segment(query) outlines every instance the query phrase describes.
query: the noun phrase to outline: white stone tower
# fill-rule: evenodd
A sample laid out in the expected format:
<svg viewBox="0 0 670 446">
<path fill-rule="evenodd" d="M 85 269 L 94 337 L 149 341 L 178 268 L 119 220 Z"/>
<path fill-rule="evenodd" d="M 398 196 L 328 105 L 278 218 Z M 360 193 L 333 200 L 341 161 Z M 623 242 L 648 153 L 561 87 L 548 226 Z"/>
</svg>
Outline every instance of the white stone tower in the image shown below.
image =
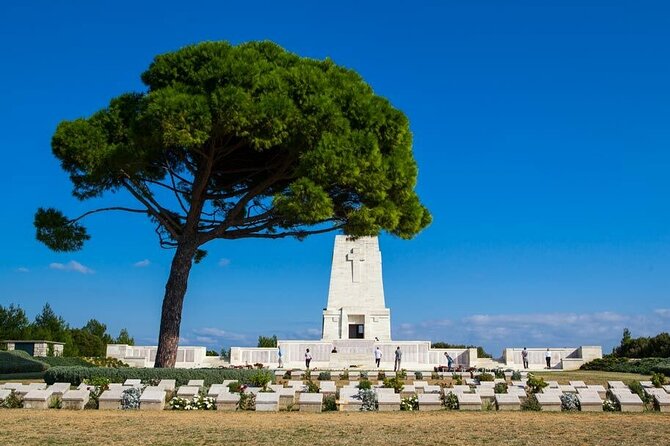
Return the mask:
<svg viewBox="0 0 670 446">
<path fill-rule="evenodd" d="M 385 305 L 382 276 L 381 254 L 377 237 L 361 237 L 355 240 L 343 235 L 337 235 L 335 239 L 327 307 L 323 312 L 323 325 L 322 340 L 329 341 L 344 339 L 360 339 L 386 341 L 391 341 L 390 322 L 390 311 Z"/>
</svg>

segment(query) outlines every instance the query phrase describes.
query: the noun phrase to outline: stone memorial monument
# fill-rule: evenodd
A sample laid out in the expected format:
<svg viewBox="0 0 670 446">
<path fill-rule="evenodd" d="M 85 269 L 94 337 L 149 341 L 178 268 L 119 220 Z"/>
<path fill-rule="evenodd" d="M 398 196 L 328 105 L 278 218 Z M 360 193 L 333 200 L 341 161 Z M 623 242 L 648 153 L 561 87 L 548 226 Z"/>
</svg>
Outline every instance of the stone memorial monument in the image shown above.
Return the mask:
<svg viewBox="0 0 670 446">
<path fill-rule="evenodd" d="M 355 239 L 342 235 L 336 235 L 334 247 L 327 306 L 323 313 L 322 340 L 329 341 L 344 339 L 362 339 L 384 341 L 391 341 L 390 310 L 385 305 L 382 275 L 382 260 L 377 237 L 363 237 Z"/>
</svg>

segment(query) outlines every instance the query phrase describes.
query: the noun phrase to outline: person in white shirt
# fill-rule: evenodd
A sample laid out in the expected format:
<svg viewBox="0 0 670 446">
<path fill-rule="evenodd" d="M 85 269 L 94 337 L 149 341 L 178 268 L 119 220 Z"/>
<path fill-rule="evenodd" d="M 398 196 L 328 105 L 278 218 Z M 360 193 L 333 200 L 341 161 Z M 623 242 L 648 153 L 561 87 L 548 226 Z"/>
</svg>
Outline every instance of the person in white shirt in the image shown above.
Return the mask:
<svg viewBox="0 0 670 446">
<path fill-rule="evenodd" d="M 551 367 L 551 352 L 549 348 L 548 347 L 545 353 L 545 358 L 547 369 L 550 369 Z"/>
<path fill-rule="evenodd" d="M 306 368 L 309 369 L 311 360 L 312 360 L 312 356 L 310 352 L 309 348 L 307 348 L 305 354 L 305 360 Z"/>
<path fill-rule="evenodd" d="M 374 354 L 376 365 L 379 369 L 381 359 L 382 357 L 382 352 L 378 346 L 377 346 L 374 352 Z"/>
</svg>

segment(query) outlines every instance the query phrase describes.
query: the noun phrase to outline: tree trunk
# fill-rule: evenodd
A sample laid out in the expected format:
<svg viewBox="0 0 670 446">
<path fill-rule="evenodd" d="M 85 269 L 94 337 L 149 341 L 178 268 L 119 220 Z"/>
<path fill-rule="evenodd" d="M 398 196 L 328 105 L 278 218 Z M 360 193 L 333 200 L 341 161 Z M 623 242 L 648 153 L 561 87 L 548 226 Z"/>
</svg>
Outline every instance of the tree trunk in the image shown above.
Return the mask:
<svg viewBox="0 0 670 446">
<path fill-rule="evenodd" d="M 166 284 L 162 310 L 159 339 L 158 348 L 154 366 L 173 368 L 176 362 L 183 302 L 187 288 L 188 279 L 197 247 L 194 236 L 189 238 L 183 237 L 178 246 L 171 265 L 170 275 Z"/>
</svg>

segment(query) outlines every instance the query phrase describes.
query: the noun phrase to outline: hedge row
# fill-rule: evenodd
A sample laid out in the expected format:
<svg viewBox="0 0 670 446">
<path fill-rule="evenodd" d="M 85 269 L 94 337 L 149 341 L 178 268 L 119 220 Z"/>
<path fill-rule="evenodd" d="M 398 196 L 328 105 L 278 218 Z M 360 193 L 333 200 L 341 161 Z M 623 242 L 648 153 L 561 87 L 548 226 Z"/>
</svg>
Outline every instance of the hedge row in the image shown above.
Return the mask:
<svg viewBox="0 0 670 446">
<path fill-rule="evenodd" d="M 40 358 L 40 361 L 44 362 L 53 367 L 56 366 L 73 366 L 90 367 L 94 367 L 94 365 L 79 357 L 72 357 L 54 356 L 52 357 L 48 357 Z"/>
<path fill-rule="evenodd" d="M 611 356 L 607 356 L 603 358 L 594 360 L 581 366 L 582 370 L 594 370 L 614 372 L 636 373 L 640 374 L 649 375 L 654 372 L 664 374 L 670 377 L 670 358 L 654 358 L 636 359 L 620 358 Z"/>
<path fill-rule="evenodd" d="M 86 379 L 97 377 L 109 378 L 111 382 L 121 383 L 128 379 L 140 379 L 144 381 L 154 381 L 164 379 L 175 379 L 178 386 L 187 384 L 188 380 L 199 379 L 204 380 L 206 386 L 217 383 L 221 383 L 225 380 L 236 380 L 246 384 L 251 384 L 251 379 L 260 371 L 248 369 L 224 369 L 218 368 L 182 369 L 152 368 L 114 368 L 92 367 L 52 367 L 44 374 L 44 380 L 48 385 L 57 382 L 69 382 L 73 385 L 78 385 Z"/>
<path fill-rule="evenodd" d="M 16 351 L 0 351 L 0 374 L 24 373 L 39 372 L 46 371 L 49 367 L 49 365 L 41 361 L 34 358 L 24 351 L 14 350 Z"/>
</svg>

